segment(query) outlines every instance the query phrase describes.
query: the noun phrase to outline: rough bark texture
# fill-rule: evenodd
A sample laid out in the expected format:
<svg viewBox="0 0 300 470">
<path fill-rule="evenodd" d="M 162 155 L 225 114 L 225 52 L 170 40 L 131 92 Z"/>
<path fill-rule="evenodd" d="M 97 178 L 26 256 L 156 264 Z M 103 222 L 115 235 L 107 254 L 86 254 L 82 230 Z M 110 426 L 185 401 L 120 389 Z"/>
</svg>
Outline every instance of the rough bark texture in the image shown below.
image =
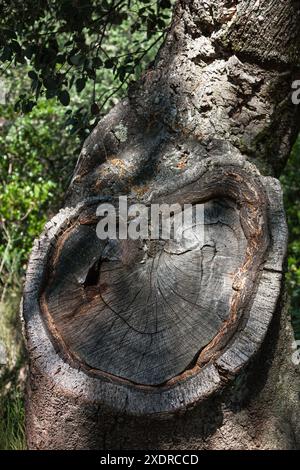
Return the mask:
<svg viewBox="0 0 300 470">
<path fill-rule="evenodd" d="M 291 361 L 292 334 L 282 292 L 282 275 L 287 236 L 280 186 L 271 176 L 278 175 L 284 166 L 299 128 L 299 109 L 291 102 L 291 84 L 299 70 L 300 27 L 300 3 L 290 0 L 238 1 L 182 0 L 177 2 L 170 31 L 153 68 L 146 71 L 141 81 L 130 86 L 128 99 L 116 106 L 100 123 L 87 140 L 80 155 L 68 193 L 66 207 L 46 227 L 46 231 L 36 243 L 27 273 L 23 309 L 28 348 L 31 362 L 27 401 L 27 435 L 29 448 L 158 449 L 213 449 L 298 448 L 300 439 L 299 418 L 299 372 Z M 133 202 L 204 203 L 206 208 L 206 225 L 212 227 L 202 245 L 188 249 L 151 246 L 141 268 L 140 251 L 130 245 L 107 249 L 94 237 L 95 205 L 104 200 L 113 200 L 126 193 Z M 231 257 L 221 247 L 225 239 L 235 256 Z M 212 251 L 217 247 L 218 254 L 212 267 Z M 139 300 L 139 289 L 144 285 L 144 297 Z M 149 310 L 146 325 L 144 298 Z M 217 290 L 219 303 L 212 302 Z M 158 325 L 167 331 L 160 336 Z M 193 297 L 198 286 L 201 296 Z"/>
<path fill-rule="evenodd" d="M 27 406 L 27 436 L 29 448 L 34 449 L 205 449 L 239 449 L 243 450 L 264 449 L 299 449 L 299 414 L 299 373 L 291 362 L 291 341 L 292 333 L 288 318 L 288 310 L 280 304 L 261 353 L 245 372 L 240 375 L 236 382 L 221 395 L 217 394 L 202 402 L 193 408 L 170 416 L 139 417 L 129 416 L 122 412 L 115 413 L 91 398 L 83 400 L 84 391 L 82 386 L 77 387 L 72 397 L 53 381 L 53 374 L 60 371 L 49 369 L 47 375 L 37 367 L 31 366 L 31 379 L 28 385 Z"/>
</svg>

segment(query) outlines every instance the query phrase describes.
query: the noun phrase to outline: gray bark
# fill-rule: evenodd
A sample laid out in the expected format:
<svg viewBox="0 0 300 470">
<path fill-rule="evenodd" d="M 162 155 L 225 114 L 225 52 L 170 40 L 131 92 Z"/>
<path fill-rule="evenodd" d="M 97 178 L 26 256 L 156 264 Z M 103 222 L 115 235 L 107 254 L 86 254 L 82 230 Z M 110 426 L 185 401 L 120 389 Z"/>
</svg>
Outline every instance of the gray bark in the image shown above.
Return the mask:
<svg viewBox="0 0 300 470">
<path fill-rule="evenodd" d="M 282 282 L 287 240 L 287 233 L 280 186 L 276 178 L 284 166 L 299 128 L 299 108 L 291 102 L 291 86 L 300 66 L 300 4 L 291 0 L 239 1 L 182 0 L 177 2 L 170 31 L 153 67 L 146 71 L 140 82 L 131 85 L 127 99 L 120 103 L 103 119 L 85 142 L 68 191 L 66 207 L 49 223 L 34 248 L 28 269 L 23 302 L 24 326 L 31 363 L 27 399 L 27 438 L 29 448 L 148 449 L 291 449 L 299 447 L 299 371 L 292 363 L 292 335 Z M 205 205 L 205 240 L 191 248 L 154 243 L 147 246 L 147 257 L 142 259 L 143 246 L 129 242 L 111 246 L 99 241 L 95 235 L 95 207 L 102 201 L 113 201 L 125 193 L 132 202 L 201 203 Z"/>
</svg>

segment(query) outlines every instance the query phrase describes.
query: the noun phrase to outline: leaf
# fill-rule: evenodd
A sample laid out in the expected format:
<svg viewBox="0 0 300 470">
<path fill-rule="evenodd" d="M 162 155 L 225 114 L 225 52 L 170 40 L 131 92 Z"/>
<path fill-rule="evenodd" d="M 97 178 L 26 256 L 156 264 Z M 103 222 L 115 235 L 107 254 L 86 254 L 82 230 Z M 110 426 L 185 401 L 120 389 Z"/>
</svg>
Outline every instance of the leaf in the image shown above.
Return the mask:
<svg viewBox="0 0 300 470">
<path fill-rule="evenodd" d="M 14 31 L 10 29 L 3 29 L 2 32 L 7 38 L 13 39 L 17 39 L 17 35 L 16 35 L 15 31 Z"/>
<path fill-rule="evenodd" d="M 58 93 L 58 98 L 62 105 L 67 106 L 69 105 L 70 101 L 70 96 L 67 90 L 63 90 Z"/>
<path fill-rule="evenodd" d="M 79 93 L 84 89 L 86 84 L 86 80 L 84 78 L 80 78 L 76 80 L 76 84 L 75 82 L 77 92 Z"/>
<path fill-rule="evenodd" d="M 104 67 L 108 69 L 113 68 L 115 63 L 114 60 L 115 59 L 110 58 L 106 60 L 104 64 Z"/>
<path fill-rule="evenodd" d="M 9 46 L 5 46 L 2 53 L 1 57 L 1 61 L 4 61 L 2 62 L 9 60 L 11 60 L 12 56 L 12 51 L 10 47 Z"/>
<path fill-rule="evenodd" d="M 22 108 L 22 112 L 25 114 L 31 112 L 33 108 L 36 104 L 37 103 L 31 100 L 24 100 L 21 105 Z"/>
<path fill-rule="evenodd" d="M 28 72 L 29 79 L 30 78 L 33 80 L 38 80 L 38 76 L 35 71 L 31 70 Z"/>
<path fill-rule="evenodd" d="M 38 100 L 38 98 L 39 98 L 42 85 L 42 84 L 39 80 L 36 86 L 35 99 Z"/>
<path fill-rule="evenodd" d="M 96 69 L 97 68 L 101 67 L 103 64 L 102 60 L 98 57 L 95 57 L 92 59 L 93 65 Z"/>
<path fill-rule="evenodd" d="M 56 62 L 59 64 L 64 64 L 64 63 L 66 59 L 66 55 L 64 54 L 58 54 L 56 58 Z"/>
<path fill-rule="evenodd" d="M 46 89 L 52 89 L 50 90 L 56 89 L 58 85 L 58 80 L 53 77 L 46 77 L 44 80 L 44 85 Z"/>
<path fill-rule="evenodd" d="M 31 59 L 34 53 L 35 53 L 35 49 L 32 45 L 28 45 L 25 50 L 24 55 L 29 59 Z"/>
<path fill-rule="evenodd" d="M 21 104 L 21 100 L 19 98 L 18 102 L 17 100 L 14 106 L 14 111 L 18 112 L 20 109 Z"/>
<path fill-rule="evenodd" d="M 14 52 L 18 54 L 22 54 L 22 52 L 23 52 L 21 47 L 19 43 L 15 40 L 14 39 L 11 43 L 11 46 Z"/>
<path fill-rule="evenodd" d="M 125 66 L 123 65 L 122 65 L 118 68 L 117 72 L 117 76 L 118 75 L 121 81 L 123 81 L 126 75 L 126 71 L 127 71 Z"/>
<path fill-rule="evenodd" d="M 56 89 L 50 89 L 50 88 L 46 90 L 46 98 L 49 99 L 53 98 L 55 97 L 57 93 Z"/>
<path fill-rule="evenodd" d="M 93 103 L 91 106 L 91 113 L 94 115 L 98 115 L 100 110 L 98 105 L 96 104 L 98 103 Z"/>
<path fill-rule="evenodd" d="M 172 4 L 171 6 L 171 1 L 169 0 L 159 0 L 159 6 L 163 9 L 167 9 L 171 8 Z"/>
<path fill-rule="evenodd" d="M 94 69 L 88 69 L 87 72 L 88 77 L 93 80 L 97 79 L 96 78 L 96 73 Z"/>
<path fill-rule="evenodd" d="M 81 65 L 84 61 L 84 57 L 80 54 L 75 55 L 71 56 L 69 60 L 70 60 L 71 64 L 76 65 L 74 66 L 78 66 Z"/>
</svg>

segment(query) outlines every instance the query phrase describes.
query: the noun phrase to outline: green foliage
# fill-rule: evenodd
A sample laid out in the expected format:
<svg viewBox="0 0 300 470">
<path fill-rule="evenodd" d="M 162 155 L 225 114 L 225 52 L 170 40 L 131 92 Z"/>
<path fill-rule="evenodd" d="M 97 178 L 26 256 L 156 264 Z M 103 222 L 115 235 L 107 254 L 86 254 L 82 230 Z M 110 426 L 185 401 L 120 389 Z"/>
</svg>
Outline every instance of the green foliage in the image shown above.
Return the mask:
<svg viewBox="0 0 300 470">
<path fill-rule="evenodd" d="M 21 450 L 25 449 L 24 415 L 24 391 L 17 386 L 14 386 L 9 392 L 0 397 L 0 405 L 1 409 L 0 418 L 1 418 L 0 425 L 0 450 Z"/>
<path fill-rule="evenodd" d="M 5 346 L 7 354 L 7 363 L 5 367 L 0 367 L 0 449 L 8 449 L 17 450 L 25 448 L 24 429 L 24 392 L 26 371 L 24 349 L 20 325 L 20 320 L 18 314 L 20 298 L 20 292 L 15 286 L 10 291 L 5 301 L 0 302 L 0 337 L 1 343 Z"/>
<path fill-rule="evenodd" d="M 300 136 L 295 145 L 292 153 L 281 181 L 283 185 L 286 211 L 288 220 L 290 238 L 289 239 L 289 245 L 288 268 L 287 279 L 291 303 L 291 312 L 296 338 L 300 340 Z"/>
<path fill-rule="evenodd" d="M 152 49 L 162 40 L 170 19 L 171 0 L 35 0 L 2 0 L 0 8 L 0 61 L 3 65 L 3 69 L 27 64 L 30 86 L 19 94 L 15 109 L 27 113 L 31 111 L 41 96 L 50 99 L 56 97 L 63 106 L 71 105 L 68 123 L 73 125 L 74 131 L 90 131 L 105 111 L 106 105 L 115 93 L 123 89 L 129 80 L 134 80 L 150 58 Z M 89 97 L 83 108 L 76 106 L 72 99 L 74 92 L 81 93 L 87 88 Z M 113 84 L 113 86 L 101 88 L 101 83 Z"/>
<path fill-rule="evenodd" d="M 23 382 L 25 358 L 18 312 L 19 308 L 22 281 L 28 257 L 34 238 L 40 234 L 47 219 L 56 212 L 62 201 L 64 192 L 73 170 L 78 153 L 80 141 L 65 129 L 65 109 L 54 100 L 40 100 L 39 104 L 30 113 L 23 116 L 15 113 L 10 102 L 6 105 L 0 106 L 1 125 L 0 134 L 0 265 L 0 338 L 7 351 L 8 362 L 5 368 L 0 370 L 0 449 L 24 449 L 24 425 Z"/>
<path fill-rule="evenodd" d="M 17 279 L 23 271 L 33 240 L 41 231 L 51 211 L 55 210 L 62 198 L 63 193 L 74 167 L 78 143 L 64 128 L 65 113 L 63 108 L 52 101 L 43 100 L 28 114 L 24 116 L 15 116 L 10 107 L 0 109 L 1 114 L 6 117 L 4 128 L 0 133 L 0 182 L 1 186 L 0 199 L 1 210 L 0 215 L 0 280 L 4 290 L 15 284 Z"/>
</svg>

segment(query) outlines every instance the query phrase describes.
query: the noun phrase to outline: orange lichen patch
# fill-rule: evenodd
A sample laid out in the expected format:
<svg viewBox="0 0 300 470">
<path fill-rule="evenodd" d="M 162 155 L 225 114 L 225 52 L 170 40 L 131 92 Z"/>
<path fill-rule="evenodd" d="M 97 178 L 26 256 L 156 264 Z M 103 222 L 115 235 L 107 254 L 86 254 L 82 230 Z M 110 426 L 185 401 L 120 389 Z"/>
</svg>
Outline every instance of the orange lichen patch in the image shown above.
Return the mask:
<svg viewBox="0 0 300 470">
<path fill-rule="evenodd" d="M 106 181 L 110 174 L 110 167 L 106 164 L 98 168 L 96 172 L 94 187 L 96 191 L 103 188 L 107 184 Z"/>
<path fill-rule="evenodd" d="M 179 162 L 177 163 L 176 167 L 179 169 L 184 169 L 186 167 L 187 161 L 187 155 L 184 154 L 181 158 Z"/>
<path fill-rule="evenodd" d="M 107 155 L 106 157 L 106 161 L 110 161 L 118 158 L 117 157 L 115 154 L 110 154 L 112 155 Z"/>
<path fill-rule="evenodd" d="M 117 158 L 114 158 L 109 160 L 109 164 L 117 168 L 119 173 L 118 174 L 119 177 L 121 177 L 125 175 L 125 174 L 129 169 L 130 165 L 125 161 L 121 159 Z"/>
<path fill-rule="evenodd" d="M 117 182 L 121 183 L 125 190 L 125 185 L 130 183 L 132 179 L 132 176 L 130 176 L 130 173 L 132 166 L 128 161 L 117 158 L 112 158 L 96 170 L 94 187 L 96 191 L 103 190 L 101 189 L 107 188 L 108 182 Z"/>
<path fill-rule="evenodd" d="M 132 190 L 138 197 L 142 197 L 149 189 L 149 187 L 147 186 L 134 186 L 133 185 Z"/>
<path fill-rule="evenodd" d="M 108 175 L 110 171 L 110 167 L 108 163 L 106 163 L 102 165 L 97 169 L 96 174 L 99 176 L 106 176 Z"/>
</svg>

